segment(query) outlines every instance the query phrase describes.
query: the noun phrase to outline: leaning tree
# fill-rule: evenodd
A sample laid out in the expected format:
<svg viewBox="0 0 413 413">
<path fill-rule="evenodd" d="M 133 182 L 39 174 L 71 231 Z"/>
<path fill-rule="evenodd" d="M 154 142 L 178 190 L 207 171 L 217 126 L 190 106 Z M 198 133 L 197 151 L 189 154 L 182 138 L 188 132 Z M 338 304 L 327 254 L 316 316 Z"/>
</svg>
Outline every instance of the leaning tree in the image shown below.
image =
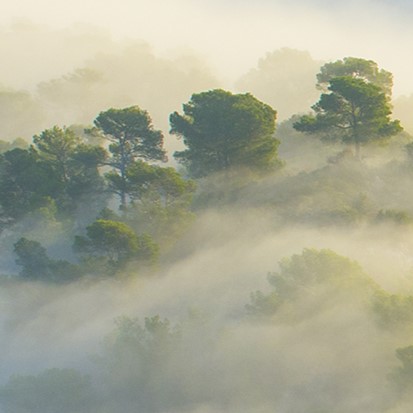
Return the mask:
<svg viewBox="0 0 413 413">
<path fill-rule="evenodd" d="M 303 116 L 293 125 L 296 130 L 317 135 L 328 140 L 338 140 L 354 146 L 356 154 L 359 158 L 361 144 L 371 141 L 385 139 L 399 133 L 402 129 L 399 120 L 391 120 L 391 105 L 389 95 L 385 93 L 381 87 L 361 77 L 349 76 L 342 76 L 329 79 L 328 93 L 322 93 L 319 100 L 312 108 L 314 113 Z"/>
</svg>

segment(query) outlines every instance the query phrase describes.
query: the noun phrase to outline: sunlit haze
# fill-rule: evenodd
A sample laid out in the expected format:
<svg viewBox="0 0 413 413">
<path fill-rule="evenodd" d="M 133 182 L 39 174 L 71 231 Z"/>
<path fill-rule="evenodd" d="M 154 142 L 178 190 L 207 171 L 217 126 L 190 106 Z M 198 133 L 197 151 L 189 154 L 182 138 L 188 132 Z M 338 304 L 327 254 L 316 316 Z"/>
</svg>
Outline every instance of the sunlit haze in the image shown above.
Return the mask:
<svg viewBox="0 0 413 413">
<path fill-rule="evenodd" d="M 0 17 L 0 320 L 0 413 L 413 413 L 413 0 L 3 0 Z"/>
<path fill-rule="evenodd" d="M 188 49 L 206 59 L 212 68 L 216 68 L 220 76 L 228 80 L 255 66 L 257 59 L 267 52 L 284 47 L 308 50 L 315 59 L 327 61 L 349 56 L 358 56 L 375 60 L 383 67 L 395 74 L 395 95 L 412 93 L 413 89 L 413 58 L 410 52 L 413 39 L 413 28 L 411 24 L 412 9 L 407 2 L 371 1 L 330 2 L 326 1 L 275 1 L 264 0 L 249 2 L 240 0 L 224 1 L 179 0 L 175 1 L 159 0 L 150 1 L 134 0 L 83 0 L 63 1 L 41 0 L 34 2 L 30 0 L 17 0 L 3 3 L 1 20 L 3 29 L 22 19 L 56 28 L 70 27 L 74 24 L 85 24 L 109 31 L 114 38 L 128 38 L 141 39 L 153 46 L 156 53 L 169 54 Z"/>
</svg>

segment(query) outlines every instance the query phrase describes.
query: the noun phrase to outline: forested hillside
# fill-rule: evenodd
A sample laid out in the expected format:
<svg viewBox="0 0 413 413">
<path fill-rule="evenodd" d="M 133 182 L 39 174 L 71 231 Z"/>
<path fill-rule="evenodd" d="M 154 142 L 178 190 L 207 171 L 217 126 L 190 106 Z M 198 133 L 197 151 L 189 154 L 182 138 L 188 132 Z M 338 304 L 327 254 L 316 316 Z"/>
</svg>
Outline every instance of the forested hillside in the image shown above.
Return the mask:
<svg viewBox="0 0 413 413">
<path fill-rule="evenodd" d="M 413 137 L 393 115 L 393 74 L 368 58 L 346 56 L 327 63 L 313 60 L 309 53 L 285 48 L 268 54 L 257 65 L 226 88 L 195 59 L 169 60 L 138 46 L 94 56 L 87 64 L 57 78 L 42 81 L 33 92 L 5 87 L 0 90 L 0 288 L 2 348 L 0 383 L 0 409 L 8 413 L 178 413 L 261 412 L 292 413 L 409 412 L 413 407 Z"/>
</svg>

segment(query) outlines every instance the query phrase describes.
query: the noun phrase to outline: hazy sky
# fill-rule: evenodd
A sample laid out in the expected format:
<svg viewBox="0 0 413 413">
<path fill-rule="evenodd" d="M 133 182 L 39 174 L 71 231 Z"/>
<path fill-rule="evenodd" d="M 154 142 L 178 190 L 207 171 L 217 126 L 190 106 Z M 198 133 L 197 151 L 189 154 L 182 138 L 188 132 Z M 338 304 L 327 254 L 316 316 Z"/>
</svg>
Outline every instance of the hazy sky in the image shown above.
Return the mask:
<svg viewBox="0 0 413 413">
<path fill-rule="evenodd" d="M 283 47 L 289 47 L 309 50 L 315 59 L 333 60 L 347 56 L 371 58 L 395 74 L 395 94 L 413 92 L 413 56 L 410 49 L 413 39 L 413 28 L 411 21 L 413 6 L 408 0 L 360 0 L 356 1 L 308 0 L 260 0 L 256 1 L 236 0 L 85 0 L 6 0 L 2 6 L 1 24 L 7 25 L 20 18 L 55 27 L 64 27 L 77 23 L 86 23 L 108 29 L 115 37 L 141 38 L 152 44 L 156 52 L 162 54 L 185 49 L 195 51 L 209 61 L 213 67 L 229 78 L 237 77 L 256 64 L 257 59 L 267 52 Z"/>
</svg>

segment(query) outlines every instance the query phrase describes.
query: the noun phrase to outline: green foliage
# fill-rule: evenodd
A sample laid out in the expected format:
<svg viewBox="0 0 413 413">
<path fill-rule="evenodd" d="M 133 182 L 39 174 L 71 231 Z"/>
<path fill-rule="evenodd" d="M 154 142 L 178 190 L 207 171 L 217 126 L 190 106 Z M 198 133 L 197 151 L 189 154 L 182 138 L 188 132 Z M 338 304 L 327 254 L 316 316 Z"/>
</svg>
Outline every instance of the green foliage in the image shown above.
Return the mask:
<svg viewBox="0 0 413 413">
<path fill-rule="evenodd" d="M 166 155 L 163 147 L 163 136 L 161 132 L 153 128 L 151 119 L 148 113 L 137 106 L 134 106 L 122 109 L 111 109 L 100 113 L 94 122 L 97 128 L 102 131 L 105 138 L 110 142 L 109 149 L 111 156 L 107 163 L 115 170 L 109 177 L 112 188 L 120 196 L 122 208 L 126 207 L 127 188 L 126 181 L 126 170 L 135 160 L 140 159 L 148 161 L 166 161 Z"/>
<path fill-rule="evenodd" d="M 70 129 L 55 127 L 48 129 L 33 138 L 34 145 L 28 149 L 16 148 L 0 154 L 0 203 L 2 216 L 4 221 L 14 222 L 27 214 L 49 205 L 52 199 L 57 208 L 57 214 L 64 215 L 68 214 L 74 215 L 78 206 L 86 200 L 90 205 L 99 198 L 103 196 L 104 184 L 98 169 L 106 157 L 106 152 L 103 148 L 84 144 Z"/>
<path fill-rule="evenodd" d="M 172 327 L 168 319 L 162 320 L 159 315 L 144 319 L 144 325 L 142 326 L 137 318 L 122 317 L 116 320 L 116 330 L 106 339 L 104 351 L 108 353 L 113 357 L 117 358 L 120 363 L 122 359 L 131 361 L 131 352 L 139 359 L 142 358 L 152 361 L 154 357 L 160 356 L 168 350 L 166 349 L 180 338 L 180 331 L 178 327 Z M 136 371 L 137 375 L 140 372 Z"/>
<path fill-rule="evenodd" d="M 251 314 L 265 316 L 273 315 L 280 311 L 288 317 L 306 317 L 343 299 L 347 301 L 350 297 L 353 302 L 367 302 L 372 293 L 378 289 L 377 285 L 366 275 L 359 264 L 330 250 L 305 249 L 302 254 L 283 259 L 279 263 L 279 271 L 268 276 L 269 283 L 273 286 L 273 291 L 266 295 L 260 292 L 256 292 L 251 295 L 251 304 L 246 307 Z"/>
<path fill-rule="evenodd" d="M 246 308 L 249 314 L 258 317 L 269 317 L 275 314 L 278 310 L 282 302 L 278 293 L 275 291 L 265 294 L 260 291 L 254 291 L 250 295 L 251 304 L 247 304 Z"/>
<path fill-rule="evenodd" d="M 48 273 L 50 260 L 44 247 L 38 241 L 29 240 L 25 238 L 20 238 L 14 245 L 14 251 L 18 257 L 16 260 L 17 264 L 23 267 L 21 272 L 21 276 L 30 279 L 44 275 L 47 279 L 49 275 Z"/>
<path fill-rule="evenodd" d="M 82 275 L 80 269 L 75 265 L 63 260 L 54 260 L 49 257 L 45 248 L 37 241 L 29 240 L 23 237 L 18 240 L 14 245 L 14 253 L 17 255 L 16 264 L 22 267 L 19 275 L 23 278 L 29 280 L 37 280 L 41 281 L 62 283 L 72 281 L 78 278 Z"/>
<path fill-rule="evenodd" d="M 328 89 L 331 93 L 322 93 L 319 102 L 312 107 L 316 115 L 306 115 L 293 125 L 299 131 L 312 134 L 319 133 L 324 134 L 326 139 L 338 139 L 346 143 L 354 144 L 357 153 L 361 144 L 373 140 L 382 140 L 396 134 L 402 130 L 399 121 L 390 121 L 391 109 L 389 97 L 385 95 L 379 87 L 360 78 L 349 76 L 335 77 L 330 80 Z"/>
<path fill-rule="evenodd" d="M 361 286 L 370 289 L 375 286 L 373 282 L 364 272 L 359 264 L 330 250 L 322 250 L 306 249 L 299 255 L 294 255 L 290 258 L 283 259 L 279 263 L 280 271 L 270 275 L 269 280 L 272 286 L 284 297 L 292 297 L 317 285 L 326 285 L 342 290 L 352 290 Z"/>
<path fill-rule="evenodd" d="M 71 155 L 75 149 L 81 142 L 81 141 L 71 129 L 64 128 L 62 129 L 55 125 L 52 129 L 46 129 L 39 135 L 35 135 L 33 138 L 33 142 L 43 158 L 49 161 L 56 169 L 65 181 L 68 180 L 68 165 Z"/>
<path fill-rule="evenodd" d="M 146 318 L 143 325 L 136 319 L 126 317 L 118 318 L 115 331 L 106 339 L 102 355 L 96 360 L 101 369 L 101 376 L 107 389 L 106 394 L 106 405 L 111 406 L 114 400 L 126 407 L 124 411 L 163 411 L 171 406 L 184 403 L 184 395 L 179 387 L 177 377 L 169 368 L 169 364 L 172 357 L 179 350 L 181 339 L 181 332 L 178 326 L 172 327 L 168 319 L 163 320 L 157 315 L 150 318 Z M 131 410 L 127 406 L 134 406 Z"/>
<path fill-rule="evenodd" d="M 317 75 L 317 85 L 320 89 L 325 90 L 332 79 L 338 77 L 349 76 L 355 78 L 361 79 L 379 87 L 386 95 L 390 97 L 392 93 L 393 81 L 393 75 L 389 72 L 383 69 L 379 69 L 377 63 L 373 61 L 360 58 L 350 57 L 345 57 L 344 59 L 333 62 L 327 63 L 321 67 L 320 71 Z"/>
<path fill-rule="evenodd" d="M 154 165 L 150 165 L 141 161 L 136 161 L 130 165 L 127 171 L 127 176 L 128 190 L 133 201 L 136 202 L 142 201 L 145 197 L 152 195 L 154 202 L 159 203 L 166 207 L 180 201 L 184 202 L 183 196 L 190 194 L 195 190 L 195 185 L 194 181 L 184 179 L 174 168 L 170 167 L 166 168 Z"/>
<path fill-rule="evenodd" d="M 174 168 L 151 165 L 141 160 L 136 160 L 129 165 L 126 171 L 125 180 L 114 170 L 105 175 L 112 191 L 121 195 L 118 190 L 121 186 L 129 196 L 130 204 L 122 210 L 122 217 L 117 217 L 113 220 L 123 221 L 138 231 L 147 233 L 154 237 L 157 241 L 168 242 L 174 239 L 186 229 L 193 217 L 190 208 L 195 187 L 195 181 L 184 179 Z"/>
<path fill-rule="evenodd" d="M 413 223 L 413 220 L 409 213 L 405 211 L 396 210 L 392 209 L 387 209 L 385 210 L 380 210 L 377 215 L 376 220 L 377 222 L 382 223 L 390 222 L 399 225 L 409 225 Z"/>
<path fill-rule="evenodd" d="M 372 307 L 375 315 L 380 326 L 392 330 L 411 328 L 413 327 L 413 296 L 402 295 L 398 294 L 391 294 L 380 290 L 375 293 L 372 300 Z"/>
<path fill-rule="evenodd" d="M 24 376 L 20 375 L 12 376 L 6 384 L 0 388 L 0 401 L 5 413 L 80 413 L 88 410 L 92 407 L 95 400 L 95 395 L 89 377 L 83 375 L 76 370 L 68 369 L 49 369 L 36 376 L 30 375 Z"/>
<path fill-rule="evenodd" d="M 81 200 L 85 197 L 90 197 L 98 194 L 104 190 L 103 181 L 97 168 L 103 164 L 107 156 L 106 152 L 102 147 L 86 144 L 76 135 L 72 129 L 54 126 L 52 129 L 47 129 L 37 136 L 32 138 L 38 152 L 39 158 L 51 168 L 54 179 L 58 180 L 60 184 L 58 199 L 58 203 L 63 210 L 74 210 L 77 201 Z"/>
<path fill-rule="evenodd" d="M 50 197 L 55 198 L 59 192 L 60 184 L 58 179 L 54 174 L 51 166 L 41 160 L 35 151 L 16 148 L 0 155 L 0 202 L 3 219 L 15 221 L 21 218 L 27 213 L 37 209 L 49 203 Z"/>
<path fill-rule="evenodd" d="M 193 217 L 190 208 L 195 187 L 194 181 L 185 179 L 172 167 L 164 168 L 137 160 L 126 170 L 127 186 L 131 201 L 130 206 L 125 210 L 124 219 L 133 227 L 150 234 L 158 240 L 163 241 L 174 239 L 186 229 Z"/>
<path fill-rule="evenodd" d="M 100 176 L 98 168 L 103 165 L 107 156 L 105 149 L 99 146 L 84 144 L 79 144 L 72 154 L 70 165 L 71 171 L 71 180 L 68 189 L 69 194 L 76 197 L 89 193 L 94 187 L 94 191 L 103 191 L 104 187 L 103 182 Z"/>
<path fill-rule="evenodd" d="M 122 222 L 98 219 L 86 228 L 86 237 L 82 236 L 75 236 L 74 250 L 79 253 L 88 255 L 107 262 L 108 272 L 115 272 L 125 267 L 126 264 L 132 261 L 136 261 L 142 264 L 151 264 L 156 261 L 158 254 L 158 247 L 148 235 L 142 235 L 138 237 L 130 227 Z"/>
<path fill-rule="evenodd" d="M 111 142 L 110 151 L 113 156 L 112 163 L 120 169 L 121 165 L 126 162 L 126 164 L 138 158 L 143 159 L 148 161 L 153 160 L 165 161 L 165 152 L 162 147 L 163 143 L 163 137 L 160 131 L 153 129 L 152 122 L 148 113 L 137 106 L 133 106 L 122 109 L 111 109 L 100 113 L 94 122 L 97 128 L 101 130 L 106 138 Z"/>
<path fill-rule="evenodd" d="M 174 156 L 180 162 L 185 165 L 192 176 L 197 177 L 204 176 L 214 172 L 225 171 L 238 167 L 264 171 L 272 169 L 280 164 L 277 158 L 277 148 L 279 143 L 274 137 L 276 112 L 269 106 L 261 102 L 250 94 L 234 94 L 219 89 L 192 95 L 191 100 L 183 106 L 184 116 L 174 112 L 170 117 L 171 133 L 182 137 L 187 150 L 175 152 Z"/>
<path fill-rule="evenodd" d="M 265 206 L 280 216 L 283 225 L 300 223 L 305 225 L 330 226 L 356 226 L 363 222 L 373 221 L 378 212 L 374 197 L 376 195 L 371 189 L 375 182 L 377 175 L 375 170 L 371 171 L 351 156 L 310 172 L 302 172 L 294 175 L 282 177 L 276 181 L 272 180 L 268 184 L 258 188 L 254 187 L 250 197 L 255 206 Z"/>
<path fill-rule="evenodd" d="M 403 395 L 405 395 L 411 398 L 411 392 L 413 388 L 413 345 L 396 349 L 396 356 L 399 361 L 402 364 L 391 372 L 389 375 L 390 382 L 394 384 L 397 390 Z"/>
<path fill-rule="evenodd" d="M 410 331 L 413 325 L 413 296 L 390 294 L 381 289 L 363 270 L 359 264 L 328 250 L 305 249 L 302 254 L 283 259 L 279 263 L 279 271 L 268 275 L 268 279 L 273 289 L 267 294 L 258 291 L 251 294 L 251 303 L 246 306 L 249 314 L 260 317 L 270 317 L 278 314 L 288 320 L 301 320 L 342 303 L 346 305 L 362 305 L 367 314 L 372 315 L 379 327 L 392 331 Z"/>
<path fill-rule="evenodd" d="M 97 219 L 100 219 L 112 221 L 122 221 L 121 217 L 112 210 L 109 208 L 106 207 L 102 209 L 97 217 Z"/>
</svg>

